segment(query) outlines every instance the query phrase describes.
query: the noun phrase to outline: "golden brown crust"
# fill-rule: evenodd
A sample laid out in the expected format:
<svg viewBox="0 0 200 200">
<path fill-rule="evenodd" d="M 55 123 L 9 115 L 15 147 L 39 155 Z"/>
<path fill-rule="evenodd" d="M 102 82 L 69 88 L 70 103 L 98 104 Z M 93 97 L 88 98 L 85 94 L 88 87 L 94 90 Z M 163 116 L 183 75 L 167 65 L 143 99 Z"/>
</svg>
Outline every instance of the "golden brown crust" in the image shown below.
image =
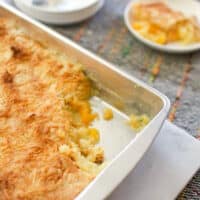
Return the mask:
<svg viewBox="0 0 200 200">
<path fill-rule="evenodd" d="M 153 24 L 157 25 L 162 28 L 167 30 L 179 22 L 185 20 L 185 18 L 183 14 L 181 12 L 175 11 L 166 6 L 164 3 L 160 2 L 153 2 L 155 3 L 151 3 L 137 4 L 136 7 L 137 7 L 135 10 L 139 9 L 139 12 L 143 13 L 142 19 L 150 20 Z M 134 17 L 136 17 L 137 13 L 136 16 L 133 11 Z"/>
<path fill-rule="evenodd" d="M 81 150 L 79 144 L 79 138 L 74 139 L 76 132 L 83 127 L 88 128 L 89 124 L 94 118 L 88 102 L 90 95 L 91 89 L 89 81 L 81 70 L 78 64 L 74 63 L 62 55 L 59 55 L 52 50 L 43 48 L 39 42 L 35 42 L 23 33 L 14 30 L 13 22 L 2 18 L 1 20 L 0 33 L 1 40 L 0 45 L 0 199 L 5 200 L 55 200 L 74 199 L 87 185 L 94 177 L 99 169 L 99 165 L 91 161 L 81 154 Z M 72 101 L 84 105 L 77 109 L 70 106 Z M 64 144 L 69 148 L 69 152 L 65 151 L 60 152 L 59 147 Z M 95 156 L 102 161 L 103 153 L 101 150 L 101 155 L 98 151 Z M 91 153 L 95 147 L 87 138 L 90 148 Z"/>
</svg>

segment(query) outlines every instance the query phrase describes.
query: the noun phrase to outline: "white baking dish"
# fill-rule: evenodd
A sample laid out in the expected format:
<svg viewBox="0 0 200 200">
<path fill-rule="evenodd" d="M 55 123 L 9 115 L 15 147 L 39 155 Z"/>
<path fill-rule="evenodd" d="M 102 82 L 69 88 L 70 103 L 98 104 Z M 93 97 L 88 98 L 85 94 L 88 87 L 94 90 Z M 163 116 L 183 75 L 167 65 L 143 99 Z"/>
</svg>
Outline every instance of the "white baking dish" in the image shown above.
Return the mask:
<svg viewBox="0 0 200 200">
<path fill-rule="evenodd" d="M 108 165 L 105 168 L 77 198 L 79 200 L 96 200 L 106 198 L 114 189 L 128 174 L 132 170 L 133 170 L 150 146 L 157 135 L 166 117 L 170 107 L 170 104 L 168 98 L 159 92 L 133 77 L 121 71 L 111 64 L 100 58 L 66 38 L 62 36 L 38 22 L 35 21 L 13 8 L 3 3 L 0 3 L 0 15 L 2 16 L 10 17 L 16 20 L 24 27 L 29 29 L 30 34 L 37 40 L 41 40 L 45 43 L 54 48 L 65 52 L 69 56 L 75 58 L 85 66 L 85 70 L 88 75 L 94 82 L 94 86 L 98 88 L 98 97 L 92 98 L 92 103 L 95 110 L 100 111 L 105 107 L 112 107 L 114 110 L 114 120 L 110 122 L 104 122 L 100 120 L 93 125 L 99 127 L 101 134 L 101 144 L 104 148 Z M 136 134 L 126 125 L 127 116 L 132 113 L 141 114 L 147 114 L 151 119 L 150 123 L 141 131 Z"/>
</svg>

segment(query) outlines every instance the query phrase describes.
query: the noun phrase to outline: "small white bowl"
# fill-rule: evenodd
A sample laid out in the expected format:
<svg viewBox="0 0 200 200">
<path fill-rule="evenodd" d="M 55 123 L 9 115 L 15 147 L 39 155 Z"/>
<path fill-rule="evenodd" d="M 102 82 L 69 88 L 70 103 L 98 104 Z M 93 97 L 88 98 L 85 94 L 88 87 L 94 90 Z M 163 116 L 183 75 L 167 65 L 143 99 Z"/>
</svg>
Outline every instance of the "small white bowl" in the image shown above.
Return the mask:
<svg viewBox="0 0 200 200">
<path fill-rule="evenodd" d="M 70 0 L 64 0 L 60 2 L 62 3 L 54 6 L 36 6 L 31 4 L 32 0 L 14 0 L 15 3 L 18 8 L 30 16 L 36 19 L 49 24 L 55 24 L 60 25 L 77 23 L 82 21 L 94 15 L 100 9 L 101 9 L 104 3 L 104 0 L 87 0 L 89 1 L 77 0 L 72 1 Z M 77 3 L 72 3 L 75 2 Z"/>
<path fill-rule="evenodd" d="M 131 17 L 131 11 L 132 7 L 135 3 L 142 2 L 155 2 L 155 0 L 132 0 L 127 6 L 125 10 L 124 17 L 125 23 L 129 30 L 138 40 L 152 48 L 158 50 L 165 52 L 172 53 L 187 53 L 196 51 L 200 50 L 200 43 L 185 45 L 178 44 L 173 43 L 165 45 L 161 45 L 153 42 L 145 38 L 136 31 L 133 28 L 131 24 L 132 24 L 133 20 Z M 182 12 L 187 16 L 196 16 L 199 21 L 200 21 L 200 3 L 196 0 L 158 0 L 164 2 L 170 7 L 175 10 L 181 11 Z"/>
</svg>

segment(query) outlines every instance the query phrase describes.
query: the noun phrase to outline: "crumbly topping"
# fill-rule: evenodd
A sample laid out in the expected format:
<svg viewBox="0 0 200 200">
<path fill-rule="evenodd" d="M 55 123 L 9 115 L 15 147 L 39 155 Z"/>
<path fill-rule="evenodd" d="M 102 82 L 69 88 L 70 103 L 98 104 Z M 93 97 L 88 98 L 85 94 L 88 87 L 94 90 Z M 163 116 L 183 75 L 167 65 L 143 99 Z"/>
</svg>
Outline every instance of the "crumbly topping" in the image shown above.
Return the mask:
<svg viewBox="0 0 200 200">
<path fill-rule="evenodd" d="M 89 101 L 91 93 L 91 87 L 90 82 L 81 69 L 81 65 L 71 60 L 66 56 L 46 47 L 39 42 L 32 39 L 24 32 L 15 27 L 17 23 L 8 19 L 0 18 L 0 112 L 0 199 L 5 200 L 55 200 L 74 199 L 89 183 L 99 172 L 104 158 L 104 154 L 102 148 L 96 149 L 96 145 L 99 141 L 99 132 L 90 128 L 91 122 L 95 119 L 96 114 L 92 112 Z"/>
</svg>

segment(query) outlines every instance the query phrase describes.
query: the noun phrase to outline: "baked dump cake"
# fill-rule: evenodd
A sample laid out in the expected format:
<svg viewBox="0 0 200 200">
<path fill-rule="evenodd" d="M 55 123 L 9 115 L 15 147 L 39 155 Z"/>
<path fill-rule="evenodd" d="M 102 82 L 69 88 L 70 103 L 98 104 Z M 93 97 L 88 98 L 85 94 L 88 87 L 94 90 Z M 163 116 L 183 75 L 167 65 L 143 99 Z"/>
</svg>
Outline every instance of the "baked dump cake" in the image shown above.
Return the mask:
<svg viewBox="0 0 200 200">
<path fill-rule="evenodd" d="M 10 19 L 0 18 L 0 109 L 0 200 L 68 200 L 73 199 L 90 183 L 103 167 L 104 155 L 103 149 L 96 144 L 99 142 L 99 131 L 91 127 L 91 123 L 98 116 L 92 110 L 89 102 L 92 92 L 92 88 L 89 80 L 81 69 L 82 66 L 71 60 L 66 56 L 51 49 L 39 42 L 30 38 L 27 32 L 18 27 L 17 22 L 11 21 Z"/>
</svg>

